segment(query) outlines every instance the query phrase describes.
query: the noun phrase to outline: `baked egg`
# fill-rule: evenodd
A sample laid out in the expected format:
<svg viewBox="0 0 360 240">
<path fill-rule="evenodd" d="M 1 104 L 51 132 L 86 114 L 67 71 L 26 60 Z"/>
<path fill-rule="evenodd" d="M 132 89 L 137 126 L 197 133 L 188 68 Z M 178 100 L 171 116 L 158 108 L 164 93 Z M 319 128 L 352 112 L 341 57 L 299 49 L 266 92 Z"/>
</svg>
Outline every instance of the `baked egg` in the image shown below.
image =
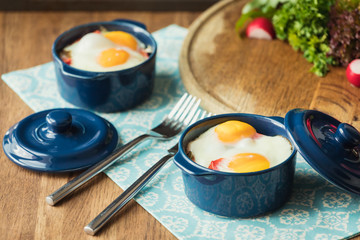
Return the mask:
<svg viewBox="0 0 360 240">
<path fill-rule="evenodd" d="M 61 59 L 66 63 L 75 68 L 88 71 L 99 72 L 103 72 L 116 71 L 130 68 L 139 64 L 146 60 L 151 50 L 145 48 L 145 45 L 135 37 L 129 33 L 121 31 L 114 31 L 98 30 L 87 34 L 86 34 L 77 41 L 65 47 L 60 54 Z"/>
<path fill-rule="evenodd" d="M 187 150 L 191 159 L 200 165 L 215 170 L 229 172 L 243 173 L 261 171 L 275 166 L 286 160 L 292 154 L 292 146 L 287 138 L 280 136 L 268 136 L 258 133 L 254 127 L 247 123 L 235 120 L 230 120 L 212 127 L 188 144 Z"/>
</svg>

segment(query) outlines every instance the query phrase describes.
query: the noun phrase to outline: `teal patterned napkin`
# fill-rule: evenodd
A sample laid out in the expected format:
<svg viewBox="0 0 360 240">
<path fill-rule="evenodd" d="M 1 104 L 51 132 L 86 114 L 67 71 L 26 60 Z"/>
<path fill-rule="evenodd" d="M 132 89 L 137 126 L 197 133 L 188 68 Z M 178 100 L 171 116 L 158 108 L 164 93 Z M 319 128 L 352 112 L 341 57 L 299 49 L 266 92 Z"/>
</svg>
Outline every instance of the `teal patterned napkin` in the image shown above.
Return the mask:
<svg viewBox="0 0 360 240">
<path fill-rule="evenodd" d="M 270 214 L 255 218 L 241 219 L 222 217 L 205 212 L 195 206 L 186 198 L 180 170 L 172 163 L 168 163 L 160 172 L 136 197 L 137 202 L 157 219 L 179 239 L 309 239 L 314 240 L 337 239 L 351 236 L 360 232 L 360 197 L 338 189 L 319 176 L 302 158 L 298 156 L 295 178 L 295 183 L 291 199 L 284 207 Z M 157 70 L 154 93 L 148 101 L 131 111 L 111 114 L 99 114 L 114 124 L 120 136 L 120 141 L 124 143 L 143 133 L 161 121 L 185 91 L 179 75 L 178 60 L 180 49 L 187 30 L 176 25 L 172 25 L 158 31 L 153 34 L 159 46 L 156 66 Z M 7 73 L 2 76 L 3 80 L 35 111 L 61 107 L 73 107 L 61 98 L 57 90 L 53 63 L 47 63 L 33 68 Z M 121 159 L 105 173 L 123 189 L 127 188 L 144 172 L 161 157 L 166 154 L 166 149 L 174 144 L 176 140 L 172 142 L 149 140 Z"/>
</svg>

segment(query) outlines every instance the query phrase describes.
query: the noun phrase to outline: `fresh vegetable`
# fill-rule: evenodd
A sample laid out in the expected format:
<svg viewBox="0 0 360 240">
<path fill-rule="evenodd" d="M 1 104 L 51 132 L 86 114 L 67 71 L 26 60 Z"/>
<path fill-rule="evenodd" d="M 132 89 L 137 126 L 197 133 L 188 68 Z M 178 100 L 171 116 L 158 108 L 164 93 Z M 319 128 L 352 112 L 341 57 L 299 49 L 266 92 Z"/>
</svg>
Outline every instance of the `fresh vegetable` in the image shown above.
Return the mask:
<svg viewBox="0 0 360 240">
<path fill-rule="evenodd" d="M 258 17 L 260 18 L 256 18 L 250 23 L 249 24 L 246 29 L 246 33 L 247 37 L 251 38 L 264 39 L 270 40 L 275 38 L 276 37 L 274 28 L 270 20 L 264 17 Z"/>
<path fill-rule="evenodd" d="M 319 76 L 324 76 L 329 71 L 328 64 L 333 64 L 334 62 L 332 58 L 326 55 L 330 51 L 329 44 L 329 33 L 327 28 L 327 24 L 329 19 L 329 11 L 330 7 L 333 3 L 333 0 L 298 0 L 285 3 L 278 11 L 277 10 L 272 18 L 277 37 L 282 40 L 287 40 L 294 50 L 299 50 L 303 52 L 306 59 L 314 65 L 310 70 Z"/>
<path fill-rule="evenodd" d="M 312 72 L 319 76 L 324 76 L 329 70 L 328 65 L 335 65 L 348 66 L 352 59 L 360 59 L 360 0 L 252 0 L 245 5 L 242 10 L 242 14 L 236 24 L 236 29 L 240 34 L 238 35 L 243 36 L 243 27 L 251 20 L 261 17 L 265 17 L 271 20 L 276 33 L 276 37 L 281 40 L 288 41 L 294 50 L 303 52 L 304 56 L 309 62 L 313 63 Z M 259 31 L 260 33 L 247 34 L 251 37 L 255 36 L 268 37 L 264 32 Z"/>
<path fill-rule="evenodd" d="M 252 1 L 251 1 L 246 4 L 245 5 L 242 10 L 242 14 L 245 14 L 251 12 L 255 10 L 259 10 L 262 12 L 267 13 L 265 12 L 270 12 L 274 9 L 276 9 L 280 4 L 290 1 L 288 0 L 254 0 Z"/>
<path fill-rule="evenodd" d="M 330 34 L 330 42 L 329 44 L 330 48 L 329 55 L 332 56 L 337 63 L 338 64 L 345 67 L 354 59 L 360 58 L 360 0 L 342 0 L 337 2 L 331 7 L 330 14 L 330 21 L 328 25 Z"/>
<path fill-rule="evenodd" d="M 219 166 L 224 159 L 222 158 L 217 159 L 212 161 L 211 162 L 208 168 L 214 170 L 219 170 Z"/>
<path fill-rule="evenodd" d="M 243 7 L 241 16 L 240 17 L 237 21 L 235 26 L 236 30 L 236 31 L 240 33 L 243 28 L 246 24 L 247 23 L 253 19 L 260 17 L 264 17 L 270 19 L 271 19 L 275 12 L 278 6 L 282 3 L 288 2 L 290 0 L 254 0 L 249 2 Z"/>
<path fill-rule="evenodd" d="M 354 59 L 348 66 L 346 72 L 347 78 L 350 83 L 357 87 L 360 87 L 360 59 Z"/>
</svg>

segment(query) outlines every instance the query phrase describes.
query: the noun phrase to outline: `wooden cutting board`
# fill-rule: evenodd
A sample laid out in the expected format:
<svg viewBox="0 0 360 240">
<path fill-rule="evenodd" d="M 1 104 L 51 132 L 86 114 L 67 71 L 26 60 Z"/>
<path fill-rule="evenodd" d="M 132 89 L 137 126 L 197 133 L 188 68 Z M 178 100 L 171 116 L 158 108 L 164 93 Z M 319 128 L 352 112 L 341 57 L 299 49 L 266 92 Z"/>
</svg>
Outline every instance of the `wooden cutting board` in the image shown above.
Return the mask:
<svg viewBox="0 0 360 240">
<path fill-rule="evenodd" d="M 284 116 L 290 110 L 295 108 L 318 109 L 339 118 L 344 121 L 351 122 L 359 101 L 359 90 L 350 85 L 347 81 L 344 68 L 332 68 L 329 74 L 322 78 L 308 71 L 313 66 L 305 60 L 301 52 L 294 51 L 290 45 L 285 42 L 277 40 L 240 39 L 235 31 L 235 24 L 241 13 L 241 9 L 247 1 L 241 0 L 226 0 L 219 2 L 206 11 L 197 19 L 192 24 L 183 45 L 180 58 L 180 71 L 183 82 L 187 90 L 192 94 L 202 99 L 202 107 L 214 113 L 237 112 L 256 113 L 254 114 Z"/>
</svg>

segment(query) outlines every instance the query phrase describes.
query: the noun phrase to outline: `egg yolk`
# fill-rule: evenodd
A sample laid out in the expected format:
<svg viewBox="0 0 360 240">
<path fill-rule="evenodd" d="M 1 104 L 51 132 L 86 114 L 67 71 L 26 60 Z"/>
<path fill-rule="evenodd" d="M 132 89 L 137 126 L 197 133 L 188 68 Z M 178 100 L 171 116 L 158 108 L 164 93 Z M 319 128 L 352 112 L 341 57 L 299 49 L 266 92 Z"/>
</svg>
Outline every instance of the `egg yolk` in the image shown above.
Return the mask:
<svg viewBox="0 0 360 240">
<path fill-rule="evenodd" d="M 269 168 L 270 164 L 266 157 L 262 155 L 254 153 L 239 153 L 241 154 L 236 154 L 229 163 L 228 167 L 235 172 L 239 173 L 254 172 L 264 170 Z"/>
<path fill-rule="evenodd" d="M 130 34 L 122 31 L 112 31 L 104 34 L 104 36 L 116 44 L 128 47 L 133 50 L 136 50 L 137 48 L 137 42 L 135 38 Z"/>
<path fill-rule="evenodd" d="M 230 121 L 225 122 L 218 125 L 215 129 L 215 131 L 220 141 L 228 143 L 237 141 L 243 138 L 255 136 L 256 132 L 255 128 L 248 124 L 243 122 L 234 120 L 230 120 Z"/>
<path fill-rule="evenodd" d="M 127 61 L 130 55 L 129 54 L 129 53 L 123 50 L 119 50 L 114 48 L 112 48 L 102 51 L 98 59 L 99 64 L 104 67 L 110 67 L 118 65 L 123 64 Z"/>
</svg>

